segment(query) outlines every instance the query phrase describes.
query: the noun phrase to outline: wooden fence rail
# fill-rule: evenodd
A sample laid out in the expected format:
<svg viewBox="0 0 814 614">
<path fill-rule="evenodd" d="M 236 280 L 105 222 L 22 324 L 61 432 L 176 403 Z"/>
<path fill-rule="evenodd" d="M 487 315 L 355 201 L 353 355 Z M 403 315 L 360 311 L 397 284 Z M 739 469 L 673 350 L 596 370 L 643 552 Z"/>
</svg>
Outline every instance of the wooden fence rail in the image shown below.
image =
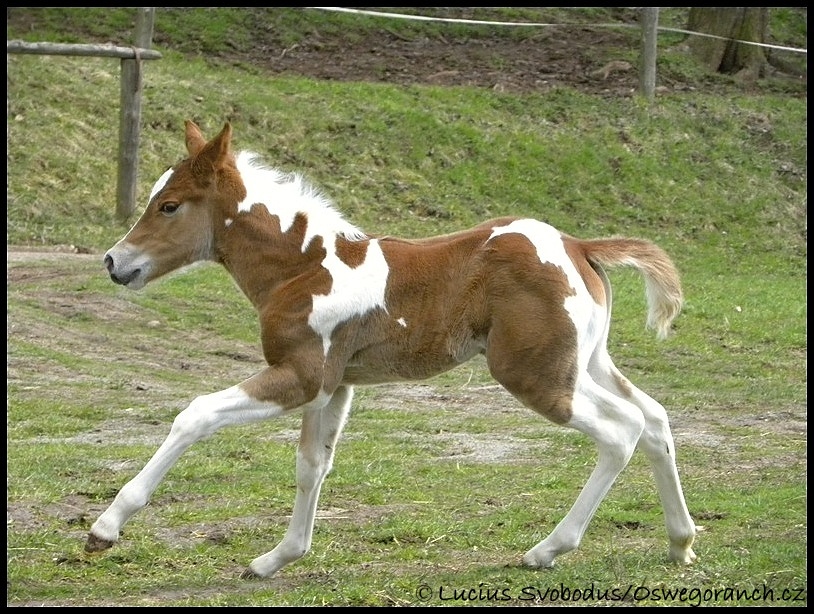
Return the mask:
<svg viewBox="0 0 814 614">
<path fill-rule="evenodd" d="M 7 53 L 26 54 L 80 56 L 111 57 L 126 59 L 140 59 L 144 60 L 159 59 L 163 56 L 155 50 L 131 47 L 91 44 L 67 44 L 44 42 L 33 43 L 10 39 L 7 43 Z"/>
</svg>

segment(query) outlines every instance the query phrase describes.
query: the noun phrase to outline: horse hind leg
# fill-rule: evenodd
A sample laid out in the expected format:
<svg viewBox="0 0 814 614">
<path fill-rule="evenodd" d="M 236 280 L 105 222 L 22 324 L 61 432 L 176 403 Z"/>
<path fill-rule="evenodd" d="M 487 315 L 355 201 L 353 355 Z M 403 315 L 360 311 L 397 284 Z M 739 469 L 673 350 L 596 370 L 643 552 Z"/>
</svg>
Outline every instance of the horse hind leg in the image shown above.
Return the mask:
<svg viewBox="0 0 814 614">
<path fill-rule="evenodd" d="M 496 322 L 489 336 L 486 356 L 492 376 L 525 405 L 558 424 L 576 429 L 590 436 L 596 443 L 598 450 L 597 464 L 569 511 L 548 536 L 524 554 L 523 561 L 528 566 L 542 568 L 553 566 L 555 558 L 578 547 L 586 529 L 601 502 L 632 455 L 644 426 L 644 417 L 635 406 L 600 386 L 583 370 L 579 369 L 576 342 L 567 325 L 561 326 L 559 334 L 552 333 L 552 327 L 538 326 L 535 331 L 548 331 L 548 336 L 537 335 L 535 346 L 519 353 L 510 341 L 521 337 L 522 331 L 515 330 L 515 320 Z"/>
<path fill-rule="evenodd" d="M 662 405 L 635 386 L 618 371 L 606 351 L 593 356 L 588 371 L 596 382 L 611 392 L 633 403 L 644 416 L 645 424 L 638 446 L 647 457 L 652 469 L 665 516 L 665 522 L 669 540 L 669 559 L 680 564 L 690 564 L 697 558 L 692 548 L 696 533 L 702 528 L 695 525 L 687 508 L 676 464 L 675 446 L 666 411 Z"/>
<path fill-rule="evenodd" d="M 594 440 L 598 448 L 597 464 L 570 510 L 548 536 L 528 551 L 523 557 L 524 564 L 532 567 L 543 568 L 553 566 L 555 558 L 578 547 L 589 524 L 600 504 L 621 472 L 629 462 L 644 426 L 644 420 L 640 412 L 633 406 L 605 390 L 586 377 L 581 377 L 578 382 L 570 404 L 570 418 L 564 424 L 586 434 Z"/>
<path fill-rule="evenodd" d="M 306 410 L 303 415 L 300 439 L 297 452 L 296 469 L 297 490 L 291 519 L 283 539 L 273 550 L 254 559 L 241 577 L 269 577 L 282 568 L 304 556 L 311 548 L 314 521 L 321 488 L 325 478 L 331 470 L 336 446 L 350 409 L 353 393 L 352 387 L 339 387 L 325 407 Z"/>
</svg>

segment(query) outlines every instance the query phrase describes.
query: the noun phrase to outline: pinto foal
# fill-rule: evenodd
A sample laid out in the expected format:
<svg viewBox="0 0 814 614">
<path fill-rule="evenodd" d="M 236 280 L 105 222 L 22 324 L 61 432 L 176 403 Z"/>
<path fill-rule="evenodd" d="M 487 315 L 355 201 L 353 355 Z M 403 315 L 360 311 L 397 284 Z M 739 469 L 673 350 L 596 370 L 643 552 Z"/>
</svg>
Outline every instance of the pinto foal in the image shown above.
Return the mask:
<svg viewBox="0 0 814 614">
<path fill-rule="evenodd" d="M 226 426 L 252 423 L 299 411 L 303 416 L 296 461 L 297 487 L 292 516 L 283 540 L 272 550 L 254 559 L 244 575 L 267 577 L 309 552 L 321 484 L 332 467 L 334 450 L 350 408 L 354 386 L 431 377 L 484 353 L 491 375 L 523 404 L 554 422 L 588 434 L 598 446 L 598 463 L 571 509 L 550 534 L 522 556 L 526 566 L 551 567 L 557 556 L 577 548 L 595 511 L 638 445 L 650 461 L 664 511 L 671 561 L 691 564 L 696 527 L 686 506 L 676 466 L 674 444 L 664 408 L 618 372 L 607 351 L 612 291 L 603 267 L 632 266 L 643 274 L 648 304 L 648 325 L 663 339 L 682 306 L 681 284 L 673 263 L 660 248 L 645 240 L 622 238 L 579 240 L 534 219 L 498 218 L 460 232 L 418 240 L 369 237 L 342 217 L 327 199 L 297 177 L 262 166 L 251 152 L 232 153 L 230 123 L 209 142 L 193 122 L 186 122 L 187 158 L 165 173 L 154 186 L 145 212 L 130 230 L 103 258 L 112 280 L 134 290 L 174 270 L 204 259 L 223 264 L 258 312 L 266 367 L 237 386 L 195 398 L 175 419 L 167 438 L 142 470 L 127 483 L 91 528 L 85 547 L 90 553 L 112 547 L 126 521 L 145 505 L 163 478 L 188 447 Z"/>
</svg>

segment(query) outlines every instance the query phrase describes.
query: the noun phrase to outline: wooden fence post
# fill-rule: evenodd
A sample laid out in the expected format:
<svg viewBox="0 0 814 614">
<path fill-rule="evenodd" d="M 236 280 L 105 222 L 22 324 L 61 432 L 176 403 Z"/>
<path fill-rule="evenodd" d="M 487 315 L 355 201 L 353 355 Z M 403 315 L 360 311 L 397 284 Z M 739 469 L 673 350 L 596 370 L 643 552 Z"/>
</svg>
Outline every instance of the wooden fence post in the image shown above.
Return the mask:
<svg viewBox="0 0 814 614">
<path fill-rule="evenodd" d="M 135 211 L 138 167 L 138 154 L 142 84 L 141 65 L 144 60 L 160 59 L 162 54 L 149 48 L 136 46 L 124 47 L 110 45 L 88 44 L 70 44 L 43 42 L 30 43 L 18 40 L 7 40 L 7 53 L 20 54 L 59 55 L 87 57 L 112 57 L 121 59 L 121 96 L 117 199 L 116 211 L 119 218 L 126 219 Z M 137 44 L 150 45 L 152 36 L 154 8 L 138 9 L 136 37 Z"/>
<path fill-rule="evenodd" d="M 135 59 L 121 59 L 119 154 L 116 213 L 120 219 L 125 220 L 131 216 L 136 209 L 141 106 L 142 88 L 143 84 L 142 73 L 143 66 L 141 57 L 136 52 Z M 135 49 L 150 49 L 152 42 L 155 8 L 137 8 L 134 43 Z"/>
<path fill-rule="evenodd" d="M 641 65 L 639 69 L 640 84 L 639 91 L 648 101 L 653 102 L 655 95 L 656 67 L 658 28 L 658 21 L 659 7 L 643 7 L 641 15 L 642 42 L 641 55 Z"/>
</svg>

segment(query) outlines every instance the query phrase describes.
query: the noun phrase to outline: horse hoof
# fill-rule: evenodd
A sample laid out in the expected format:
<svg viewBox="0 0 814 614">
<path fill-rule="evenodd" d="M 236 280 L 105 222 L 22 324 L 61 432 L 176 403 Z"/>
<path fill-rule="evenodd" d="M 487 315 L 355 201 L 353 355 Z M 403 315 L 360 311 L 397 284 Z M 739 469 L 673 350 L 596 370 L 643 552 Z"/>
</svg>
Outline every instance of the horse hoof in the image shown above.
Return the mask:
<svg viewBox="0 0 814 614">
<path fill-rule="evenodd" d="M 111 548 L 114 543 L 113 541 L 102 539 L 90 533 L 88 537 L 84 548 L 85 552 L 92 553 L 99 552 Z"/>
<path fill-rule="evenodd" d="M 240 579 L 245 580 L 253 580 L 262 579 L 262 576 L 257 574 L 249 568 L 247 568 L 240 574 Z"/>
</svg>

